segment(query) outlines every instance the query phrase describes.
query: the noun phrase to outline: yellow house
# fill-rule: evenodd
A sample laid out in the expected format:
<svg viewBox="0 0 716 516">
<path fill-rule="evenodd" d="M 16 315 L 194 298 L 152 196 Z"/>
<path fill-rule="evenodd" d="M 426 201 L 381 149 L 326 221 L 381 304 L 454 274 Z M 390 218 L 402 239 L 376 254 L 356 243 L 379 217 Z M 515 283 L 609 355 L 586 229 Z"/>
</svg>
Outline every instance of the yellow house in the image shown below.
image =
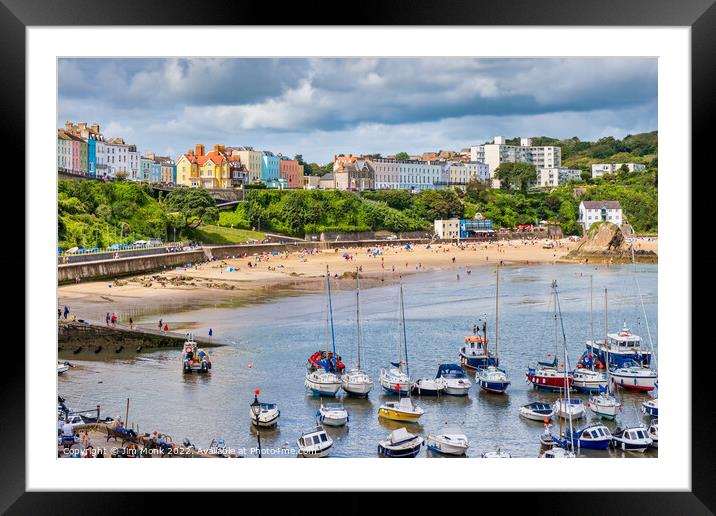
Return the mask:
<svg viewBox="0 0 716 516">
<path fill-rule="evenodd" d="M 224 145 L 215 145 L 213 151 L 205 153 L 204 144 L 197 144 L 195 150 L 182 155 L 177 161 L 177 184 L 194 188 L 199 187 L 211 189 L 231 188 L 231 178 L 230 163 L 225 154 Z"/>
</svg>

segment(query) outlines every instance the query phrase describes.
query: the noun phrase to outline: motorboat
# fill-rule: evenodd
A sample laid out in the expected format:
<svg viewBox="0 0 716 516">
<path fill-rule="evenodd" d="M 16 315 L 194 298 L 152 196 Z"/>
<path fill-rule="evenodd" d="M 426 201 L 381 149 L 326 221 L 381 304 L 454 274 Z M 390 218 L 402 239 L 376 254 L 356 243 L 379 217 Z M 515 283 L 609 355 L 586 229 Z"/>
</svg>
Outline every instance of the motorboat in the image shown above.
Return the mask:
<svg viewBox="0 0 716 516">
<path fill-rule="evenodd" d="M 564 390 L 565 386 L 571 388 L 574 380 L 570 374 L 566 375 L 564 369 L 559 367 L 559 362 L 556 355 L 552 362 L 545 362 L 541 361 L 537 363 L 537 367 L 529 367 L 526 374 L 526 380 L 536 388 L 551 391 Z"/>
<path fill-rule="evenodd" d="M 545 451 L 541 458 L 576 458 L 576 454 L 574 452 L 558 447 L 554 447 L 550 449 Z"/>
<path fill-rule="evenodd" d="M 386 439 L 379 441 L 378 448 L 379 455 L 392 458 L 413 458 L 417 456 L 424 441 L 422 437 L 413 434 L 407 431 L 405 426 L 392 431 Z"/>
<path fill-rule="evenodd" d="M 605 388 L 608 382 L 606 373 L 600 370 L 596 370 L 583 368 L 578 368 L 572 372 L 572 379 L 573 377 L 572 387 L 577 391 L 587 393 L 599 392 L 600 388 Z"/>
<path fill-rule="evenodd" d="M 543 421 L 546 419 L 550 419 L 554 414 L 554 409 L 552 405 L 548 403 L 534 402 L 520 407 L 519 414 L 524 418 L 537 421 Z"/>
<path fill-rule="evenodd" d="M 184 373 L 190 373 L 194 372 L 201 373 L 208 373 L 212 366 L 209 356 L 205 350 L 199 348 L 192 333 L 188 333 L 186 337 L 187 340 L 184 343 L 182 353 L 182 367 Z"/>
<path fill-rule="evenodd" d="M 498 366 L 498 360 L 489 351 L 487 347 L 488 342 L 486 336 L 477 334 L 477 329 L 475 329 L 475 334 L 471 335 L 465 336 L 464 340 L 464 344 L 459 350 L 460 363 L 464 368 L 475 370 L 481 367 L 486 367 L 491 365 Z M 486 328 L 486 325 L 483 325 L 483 332 Z"/>
<path fill-rule="evenodd" d="M 483 390 L 495 393 L 504 393 L 510 384 L 510 382 L 505 371 L 494 366 L 489 366 L 487 367 L 478 369 L 476 376 L 478 384 Z"/>
<path fill-rule="evenodd" d="M 618 412 L 622 410 L 622 404 L 618 401 L 614 395 L 608 392 L 603 392 L 599 394 L 590 396 L 587 406 L 597 417 L 608 419 L 615 419 Z"/>
<path fill-rule="evenodd" d="M 442 454 L 448 455 L 459 456 L 465 455 L 470 445 L 469 439 L 459 428 L 447 428 L 441 432 L 434 435 L 427 435 L 425 442 L 426 446 L 432 451 Z"/>
<path fill-rule="evenodd" d="M 410 393 L 412 386 L 412 382 L 410 378 L 406 373 L 402 371 L 401 364 L 397 363 L 390 363 L 394 366 L 390 368 L 382 368 L 380 372 L 380 381 L 381 385 L 385 391 L 391 394 L 406 395 Z"/>
<path fill-rule="evenodd" d="M 390 420 L 406 422 L 417 422 L 419 418 L 426 412 L 420 407 L 414 404 L 413 400 L 410 398 L 400 398 L 399 401 L 391 401 L 383 403 L 378 410 L 379 417 Z"/>
<path fill-rule="evenodd" d="M 647 432 L 648 437 L 652 439 L 652 444 L 650 445 L 654 448 L 658 448 L 658 419 L 653 419 L 648 427 Z"/>
<path fill-rule="evenodd" d="M 299 449 L 299 456 L 305 458 L 319 458 L 328 456 L 334 443 L 332 439 L 320 424 L 313 429 L 303 432 L 297 441 Z"/>
<path fill-rule="evenodd" d="M 594 353 L 600 361 L 606 362 L 608 351 L 608 359 L 610 363 L 618 367 L 622 367 L 629 362 L 633 362 L 643 366 L 647 366 L 651 363 L 652 352 L 648 347 L 643 345 L 640 337 L 630 332 L 625 322 L 621 331 L 614 333 L 609 333 L 606 339 L 598 340 L 589 340 L 586 344 L 586 349 L 590 352 Z"/>
<path fill-rule="evenodd" d="M 611 442 L 612 436 L 608 428 L 601 424 L 593 424 L 572 433 L 568 431 L 563 435 L 553 438 L 556 444 L 564 448 L 569 448 L 574 449 L 578 447 L 588 449 L 607 449 Z"/>
<path fill-rule="evenodd" d="M 419 379 L 413 384 L 412 391 L 413 394 L 430 396 L 443 394 L 446 388 L 446 381 L 442 378 L 422 378 L 424 379 Z"/>
<path fill-rule="evenodd" d="M 324 370 L 318 370 L 314 371 L 308 371 L 305 378 L 304 385 L 311 391 L 314 396 L 335 396 L 342 386 L 341 379 L 334 373 L 328 372 Z"/>
<path fill-rule="evenodd" d="M 57 374 L 61 374 L 67 371 L 70 367 L 69 362 L 59 362 L 58 360 L 57 367 Z"/>
<path fill-rule="evenodd" d="M 498 448 L 498 450 L 496 451 L 485 452 L 480 456 L 483 458 L 498 458 L 502 459 L 507 458 L 512 458 L 511 454 Z"/>
<path fill-rule="evenodd" d="M 578 419 L 585 416 L 586 410 L 583 401 L 577 398 L 561 398 L 556 401 L 554 405 L 554 412 L 560 417 L 564 419 L 572 418 L 573 419 Z"/>
<path fill-rule="evenodd" d="M 280 416 L 280 411 L 275 403 L 260 403 L 260 411 L 257 419 L 252 410 L 249 413 L 252 424 L 259 427 L 272 427 L 276 425 Z"/>
<path fill-rule="evenodd" d="M 465 373 L 465 371 L 457 364 L 440 364 L 436 375 L 436 379 L 443 379 L 445 382 L 445 393 L 449 395 L 458 396 L 466 396 L 472 384 Z"/>
<path fill-rule="evenodd" d="M 346 425 L 349 420 L 349 416 L 347 411 L 342 403 L 329 403 L 327 404 L 322 404 L 316 414 L 316 416 L 319 422 L 327 426 L 333 426 L 337 427 Z"/>
<path fill-rule="evenodd" d="M 656 418 L 658 417 L 658 397 L 650 400 L 643 402 L 641 408 L 642 413 L 649 416 Z"/>
<path fill-rule="evenodd" d="M 361 354 L 362 334 L 360 320 L 360 299 L 359 276 L 359 271 L 356 271 L 356 321 L 357 337 L 356 341 L 357 345 L 357 367 L 342 374 L 341 379 L 343 389 L 348 395 L 358 397 L 367 397 L 374 385 L 373 381 L 370 377 L 361 367 Z"/>
<path fill-rule="evenodd" d="M 648 392 L 655 389 L 658 378 L 657 372 L 647 367 L 642 366 L 632 362 L 623 364 L 623 366 L 615 368 L 609 371 L 615 385 L 627 390 L 631 390 L 641 392 Z"/>
<path fill-rule="evenodd" d="M 615 448 L 623 450 L 643 453 L 647 448 L 653 444 L 653 440 L 649 437 L 647 429 L 642 426 L 636 427 L 629 427 L 622 429 L 618 427 L 612 435 L 612 444 Z"/>
</svg>

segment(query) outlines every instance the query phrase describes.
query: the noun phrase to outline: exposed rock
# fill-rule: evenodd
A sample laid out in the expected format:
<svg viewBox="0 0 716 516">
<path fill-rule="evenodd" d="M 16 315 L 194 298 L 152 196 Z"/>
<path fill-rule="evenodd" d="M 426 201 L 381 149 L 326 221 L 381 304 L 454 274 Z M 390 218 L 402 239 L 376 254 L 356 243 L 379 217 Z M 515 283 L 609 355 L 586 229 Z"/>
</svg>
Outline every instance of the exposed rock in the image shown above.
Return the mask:
<svg viewBox="0 0 716 516">
<path fill-rule="evenodd" d="M 625 237 L 621 229 L 613 223 L 607 222 L 600 222 L 592 225 L 580 242 L 577 247 L 568 253 L 567 258 L 583 261 L 589 261 L 619 263 L 627 263 L 632 261 L 631 243 Z M 651 251 L 635 251 L 634 256 L 637 261 L 644 262 L 657 262 L 657 254 Z"/>
</svg>

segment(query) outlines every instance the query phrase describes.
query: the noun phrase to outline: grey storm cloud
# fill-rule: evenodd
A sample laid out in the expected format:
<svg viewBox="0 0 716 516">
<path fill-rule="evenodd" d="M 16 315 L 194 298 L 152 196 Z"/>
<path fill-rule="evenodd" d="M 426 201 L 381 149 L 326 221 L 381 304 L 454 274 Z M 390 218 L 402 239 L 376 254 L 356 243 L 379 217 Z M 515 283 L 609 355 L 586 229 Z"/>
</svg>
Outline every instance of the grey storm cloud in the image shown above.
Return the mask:
<svg viewBox="0 0 716 516">
<path fill-rule="evenodd" d="M 387 142 L 386 133 L 401 134 L 408 140 L 387 152 L 409 149 L 419 141 L 428 144 L 431 134 L 435 141 L 426 149 L 458 147 L 455 141 L 438 140 L 458 128 L 466 133 L 456 140 L 471 143 L 504 132 L 511 137 L 519 127 L 529 135 L 574 136 L 589 140 L 606 130 L 633 132 L 656 129 L 657 60 L 653 58 L 532 58 L 518 59 L 450 58 L 267 59 L 263 58 L 119 59 L 59 59 L 59 125 L 66 120 L 99 122 L 104 128 L 126 131 L 122 136 L 135 138 L 141 149 L 180 152 L 197 142 L 212 138 L 228 144 L 245 144 L 285 152 L 290 148 L 310 159 L 331 159 L 333 152 L 350 151 L 347 146 L 361 147 L 363 142 Z M 319 151 L 315 138 L 320 136 L 326 147 Z M 305 141 L 306 152 L 296 146 Z M 604 120 L 601 127 L 593 126 L 597 120 Z"/>
</svg>

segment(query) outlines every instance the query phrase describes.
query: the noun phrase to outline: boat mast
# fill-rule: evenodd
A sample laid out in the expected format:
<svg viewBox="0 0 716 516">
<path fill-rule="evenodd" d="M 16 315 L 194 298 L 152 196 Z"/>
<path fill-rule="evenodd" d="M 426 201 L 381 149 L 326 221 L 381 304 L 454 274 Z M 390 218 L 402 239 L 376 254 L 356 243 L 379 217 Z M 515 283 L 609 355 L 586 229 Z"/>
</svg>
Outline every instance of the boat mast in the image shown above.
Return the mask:
<svg viewBox="0 0 716 516">
<path fill-rule="evenodd" d="M 604 289 L 604 299 L 605 321 L 605 364 L 607 376 L 607 394 L 610 394 L 611 388 L 610 390 L 611 385 L 609 365 L 609 356 L 608 333 L 608 292 L 606 286 Z"/>
<path fill-rule="evenodd" d="M 497 363 L 499 364 L 498 346 L 499 328 L 499 268 L 499 264 L 496 268 L 496 285 L 495 308 L 495 358 Z"/>
<path fill-rule="evenodd" d="M 407 337 L 405 321 L 404 306 L 403 293 L 402 280 L 400 286 L 400 299 L 401 319 L 403 334 L 403 346 L 405 355 L 406 373 L 409 377 L 409 368 L 407 348 Z"/>
<path fill-rule="evenodd" d="M 356 312 L 357 334 L 357 349 L 358 353 L 357 360 L 357 367 L 360 371 L 361 367 L 361 341 L 362 337 L 360 323 L 360 303 L 359 294 L 360 290 L 359 285 L 359 279 L 358 268 L 356 268 Z"/>
<path fill-rule="evenodd" d="M 334 371 L 337 371 L 337 358 L 335 341 L 335 337 L 332 313 L 331 289 L 330 286 L 330 275 L 329 270 L 327 265 L 326 270 L 326 275 L 327 287 L 328 299 L 329 311 L 330 329 L 331 337 L 333 352 L 333 359 Z"/>
<path fill-rule="evenodd" d="M 566 395 L 567 407 L 567 411 L 569 418 L 569 428 L 570 442 L 572 447 L 572 451 L 574 451 L 574 433 L 573 428 L 571 406 L 570 391 L 568 379 L 568 374 L 569 364 L 568 359 L 566 335 L 561 314 L 561 307 L 559 304 L 556 281 L 552 284 L 554 285 L 555 299 L 555 304 L 558 308 L 559 314 L 559 320 L 561 328 L 564 358 L 564 387 Z"/>
<path fill-rule="evenodd" d="M 591 274 L 589 275 L 590 281 L 590 333 L 592 344 L 596 343 L 595 342 L 594 333 L 593 309 L 593 275 Z M 593 370 L 593 364 L 592 367 Z"/>
<path fill-rule="evenodd" d="M 653 358 L 656 364 L 656 355 L 654 352 L 653 344 L 647 316 L 644 305 L 638 281 L 636 274 L 633 274 L 635 283 L 637 288 L 637 293 L 639 298 L 642 311 L 645 320 L 645 324 L 647 332 L 649 343 L 649 347 Z M 633 241 L 631 245 L 632 265 L 635 270 L 636 265 L 633 245 Z M 642 361 L 642 367 L 643 365 L 643 359 Z"/>
</svg>

